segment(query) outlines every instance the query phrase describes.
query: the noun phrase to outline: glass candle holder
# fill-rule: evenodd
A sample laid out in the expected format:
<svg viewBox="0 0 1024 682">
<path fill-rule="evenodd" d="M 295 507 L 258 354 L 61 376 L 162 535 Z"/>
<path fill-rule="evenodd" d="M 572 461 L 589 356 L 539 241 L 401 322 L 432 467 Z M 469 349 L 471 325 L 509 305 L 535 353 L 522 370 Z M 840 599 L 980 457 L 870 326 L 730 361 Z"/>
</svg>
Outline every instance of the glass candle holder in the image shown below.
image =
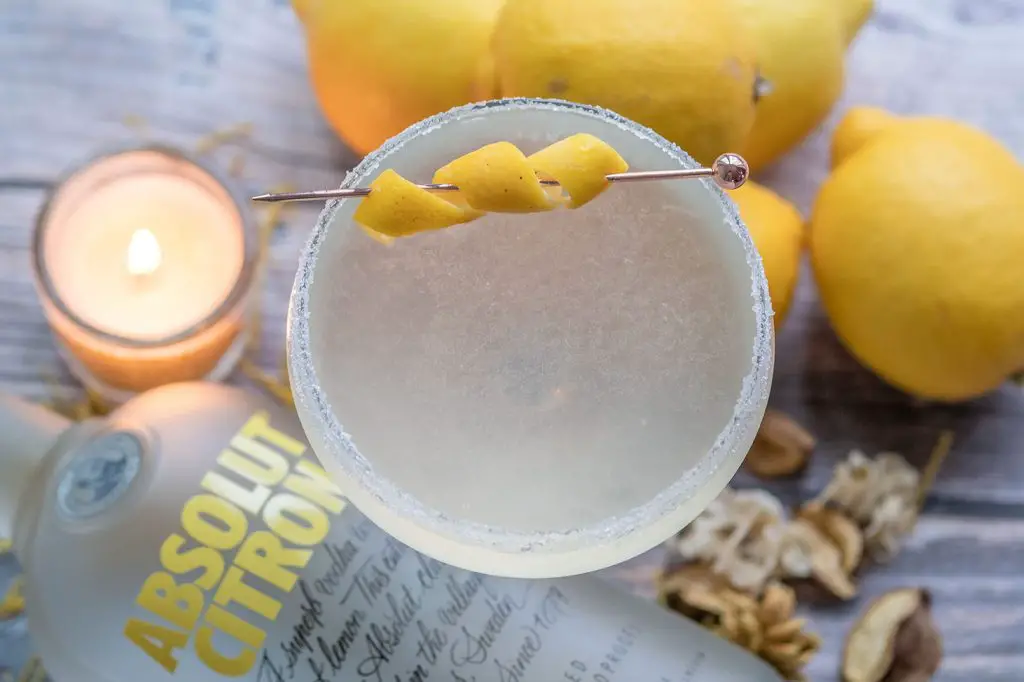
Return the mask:
<svg viewBox="0 0 1024 682">
<path fill-rule="evenodd" d="M 47 198 L 36 222 L 32 245 L 35 280 L 43 308 L 61 354 L 74 375 L 93 391 L 117 404 L 134 394 L 168 383 L 201 379 L 220 380 L 232 370 L 244 351 L 248 301 L 255 277 L 258 243 L 247 203 L 210 169 L 180 151 L 159 145 L 112 150 L 70 171 Z"/>
<path fill-rule="evenodd" d="M 711 179 L 617 184 L 583 208 L 527 215 L 491 214 L 465 225 L 403 238 L 388 247 L 368 237 L 351 219 L 359 198 L 329 201 L 302 256 L 289 307 L 289 368 L 298 412 L 313 448 L 346 497 L 385 531 L 423 553 L 455 566 L 493 575 L 535 578 L 585 573 L 624 561 L 664 541 L 697 516 L 721 492 L 741 464 L 763 417 L 773 369 L 772 313 L 761 260 L 731 200 Z M 351 172 L 342 187 L 365 187 L 387 167 L 416 182 L 429 182 L 436 167 L 485 144 L 507 139 L 528 154 L 576 132 L 591 133 L 612 144 L 636 171 L 699 167 L 691 157 L 653 131 L 606 110 L 556 101 L 514 99 L 465 106 L 421 122 L 386 143 Z"/>
</svg>

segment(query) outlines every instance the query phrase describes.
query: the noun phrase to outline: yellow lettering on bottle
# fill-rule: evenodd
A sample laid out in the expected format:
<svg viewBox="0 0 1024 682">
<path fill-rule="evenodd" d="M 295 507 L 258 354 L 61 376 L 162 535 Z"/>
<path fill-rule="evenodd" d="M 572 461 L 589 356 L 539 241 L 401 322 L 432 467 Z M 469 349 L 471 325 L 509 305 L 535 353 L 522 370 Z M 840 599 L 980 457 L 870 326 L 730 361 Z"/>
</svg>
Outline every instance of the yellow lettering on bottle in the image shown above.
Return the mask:
<svg viewBox="0 0 1024 682">
<path fill-rule="evenodd" d="M 291 567 L 300 569 L 306 566 L 313 554 L 312 550 L 293 549 L 285 548 L 277 536 L 267 531 L 257 531 L 250 535 L 238 550 L 234 564 L 245 571 L 254 575 L 286 592 L 293 588 L 298 577 L 297 573 L 286 568 Z"/>
<path fill-rule="evenodd" d="M 330 527 L 329 519 L 324 511 L 306 499 L 287 493 L 279 493 L 270 499 L 264 507 L 263 518 L 267 526 L 275 533 L 292 544 L 302 546 L 316 545 L 326 537 Z"/>
<path fill-rule="evenodd" d="M 256 661 L 257 650 L 261 647 L 265 639 L 265 632 L 229 612 L 214 605 L 208 611 L 204 623 L 196 633 L 195 649 L 198 657 L 213 671 L 226 676 L 240 676 L 251 670 Z M 244 645 L 238 655 L 232 658 L 224 655 L 214 644 L 215 631 L 223 632 Z"/>
<path fill-rule="evenodd" d="M 182 551 L 188 540 L 176 533 L 168 537 L 160 548 L 160 559 L 163 566 L 170 572 L 181 575 L 197 569 L 203 569 L 202 574 L 193 580 L 194 584 L 206 590 L 212 589 L 216 585 L 224 571 L 224 559 L 219 551 L 205 546 L 200 546 Z"/>
<path fill-rule="evenodd" d="M 155 572 L 147 578 L 136 599 L 137 604 L 182 630 L 191 630 L 198 620 L 204 605 L 204 595 L 198 587 L 190 583 L 177 584 L 172 575 L 164 572 Z"/>
<path fill-rule="evenodd" d="M 270 488 L 263 485 L 255 484 L 248 488 L 228 478 L 217 472 L 208 472 L 201 481 L 201 486 L 208 491 L 225 499 L 248 512 L 253 514 L 257 514 L 271 494 Z"/>
<path fill-rule="evenodd" d="M 186 532 L 199 543 L 221 550 L 231 549 L 239 544 L 246 534 L 248 523 L 245 513 L 224 499 L 211 494 L 202 494 L 190 498 L 182 510 L 182 525 Z"/>
<path fill-rule="evenodd" d="M 204 624 L 229 635 L 240 642 L 256 649 L 262 647 L 266 637 L 266 633 L 258 627 L 251 624 L 237 615 L 216 605 L 211 605 L 204 618 Z"/>
<path fill-rule="evenodd" d="M 214 597 L 214 601 L 221 606 L 227 607 L 232 603 L 236 603 L 270 620 L 276 619 L 281 607 L 280 602 L 266 595 L 244 582 L 245 572 L 236 566 L 231 566 L 226 573 Z"/>
<path fill-rule="evenodd" d="M 174 651 L 185 646 L 188 640 L 188 633 L 175 630 L 144 621 L 132 618 L 127 623 L 124 630 L 124 635 L 170 673 L 174 673 L 179 663 L 174 655 Z"/>
<path fill-rule="evenodd" d="M 306 459 L 302 459 L 295 465 L 295 473 L 290 474 L 285 481 L 284 487 L 289 490 L 319 505 L 328 511 L 337 514 L 341 512 L 346 503 L 339 488 L 329 479 L 325 471 L 318 465 Z"/>
<path fill-rule="evenodd" d="M 280 482 L 287 473 L 290 467 L 290 461 L 274 449 L 263 442 L 237 434 L 231 441 L 231 449 L 223 451 L 218 459 L 220 465 L 235 471 L 255 482 L 267 485 L 274 485 Z"/>
<path fill-rule="evenodd" d="M 217 458 L 218 467 L 206 473 L 201 482 L 202 492 L 187 500 L 181 511 L 182 532 L 170 534 L 160 547 L 159 554 L 164 570 L 149 575 L 136 598 L 137 605 L 162 619 L 160 623 L 132 618 L 125 624 L 124 635 L 171 674 L 179 667 L 177 650 L 187 647 L 194 634 L 194 654 L 216 674 L 234 677 L 251 673 L 266 639 L 266 631 L 247 621 L 247 617 L 276 621 L 283 604 L 271 595 L 290 593 L 314 554 L 311 548 L 324 540 L 330 529 L 330 514 L 340 514 L 347 504 L 340 491 L 317 462 L 303 458 L 307 445 L 270 425 L 268 412 L 254 413 Z M 249 515 L 261 515 L 268 530 L 258 530 L 249 535 Z M 232 565 L 223 552 L 237 549 Z"/>
<path fill-rule="evenodd" d="M 267 412 L 258 412 L 245 423 L 239 433 L 243 436 L 254 439 L 258 438 L 270 443 L 283 451 L 297 457 L 302 455 L 307 447 L 301 442 L 270 426 Z"/>
</svg>

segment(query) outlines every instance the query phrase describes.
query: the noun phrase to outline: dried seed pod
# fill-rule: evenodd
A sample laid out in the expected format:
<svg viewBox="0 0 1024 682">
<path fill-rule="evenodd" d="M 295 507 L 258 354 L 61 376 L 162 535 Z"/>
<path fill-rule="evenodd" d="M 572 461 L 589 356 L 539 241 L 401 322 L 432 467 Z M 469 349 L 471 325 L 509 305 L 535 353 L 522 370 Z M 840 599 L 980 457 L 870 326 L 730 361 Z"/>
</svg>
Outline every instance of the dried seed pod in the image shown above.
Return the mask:
<svg viewBox="0 0 1024 682">
<path fill-rule="evenodd" d="M 853 573 L 862 561 L 864 552 L 864 535 L 856 522 L 838 510 L 829 508 L 817 502 L 810 502 L 798 511 L 798 518 L 803 518 L 809 521 L 833 543 L 840 551 L 842 568 L 848 575 Z"/>
<path fill-rule="evenodd" d="M 839 548 L 831 542 L 828 538 L 806 519 L 798 518 L 790 523 L 787 530 L 794 541 L 806 555 L 811 568 L 811 575 L 815 581 L 827 588 L 832 594 L 843 600 L 852 599 L 857 593 L 857 589 L 844 569 Z"/>
<path fill-rule="evenodd" d="M 793 614 L 796 604 L 796 598 L 793 589 L 788 586 L 774 582 L 767 586 L 762 597 L 759 616 L 762 621 L 769 624 L 775 624 L 784 622 Z"/>
<path fill-rule="evenodd" d="M 803 631 L 805 620 L 792 617 L 796 602 L 792 588 L 776 582 L 768 584 L 759 599 L 737 590 L 721 577 L 713 573 L 710 566 L 696 564 L 682 567 L 673 573 L 662 577 L 659 585 L 663 602 L 677 612 L 700 623 L 711 631 L 754 653 L 769 663 L 788 680 L 803 680 L 801 669 L 820 647 L 820 637 Z"/>
<path fill-rule="evenodd" d="M 765 633 L 765 639 L 769 641 L 780 641 L 789 640 L 802 630 L 806 623 L 806 619 L 800 618 L 795 618 L 770 626 Z"/>
<path fill-rule="evenodd" d="M 855 624 L 848 635 L 842 661 L 841 677 L 846 682 L 927 682 L 938 668 L 942 655 L 942 639 L 931 617 L 930 596 L 925 590 L 914 588 L 902 588 L 884 594 L 873 601 Z"/>
<path fill-rule="evenodd" d="M 745 461 L 747 468 L 758 477 L 771 478 L 793 475 L 804 468 L 816 444 L 816 440 L 813 435 L 789 417 L 778 411 L 768 410 L 766 414 Z"/>
</svg>

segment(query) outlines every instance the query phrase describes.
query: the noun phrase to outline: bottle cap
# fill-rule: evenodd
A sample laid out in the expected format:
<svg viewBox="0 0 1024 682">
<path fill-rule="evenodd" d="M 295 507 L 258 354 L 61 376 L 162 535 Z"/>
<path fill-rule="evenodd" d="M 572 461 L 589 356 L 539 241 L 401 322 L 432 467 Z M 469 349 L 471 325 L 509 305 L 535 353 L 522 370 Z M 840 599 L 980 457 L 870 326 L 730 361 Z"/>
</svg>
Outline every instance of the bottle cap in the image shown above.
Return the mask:
<svg viewBox="0 0 1024 682">
<path fill-rule="evenodd" d="M 16 514 L 23 494 L 28 490 L 32 478 L 42 461 L 51 450 L 59 437 L 70 425 L 70 421 L 50 410 L 9 395 L 0 394 L 0 448 L 0 538 L 12 538 Z"/>
</svg>

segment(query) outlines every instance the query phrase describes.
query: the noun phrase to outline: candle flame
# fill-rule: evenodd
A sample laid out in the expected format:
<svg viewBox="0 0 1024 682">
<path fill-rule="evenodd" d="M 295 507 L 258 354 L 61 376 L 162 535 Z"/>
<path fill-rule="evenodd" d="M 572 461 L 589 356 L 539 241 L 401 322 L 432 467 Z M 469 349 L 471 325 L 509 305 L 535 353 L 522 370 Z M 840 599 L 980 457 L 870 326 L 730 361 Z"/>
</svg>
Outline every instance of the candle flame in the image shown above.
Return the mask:
<svg viewBox="0 0 1024 682">
<path fill-rule="evenodd" d="M 127 268 L 130 274 L 139 276 L 152 274 L 160 265 L 162 257 L 160 246 L 155 236 L 150 230 L 143 228 L 135 231 L 132 236 L 127 250 Z"/>
</svg>

